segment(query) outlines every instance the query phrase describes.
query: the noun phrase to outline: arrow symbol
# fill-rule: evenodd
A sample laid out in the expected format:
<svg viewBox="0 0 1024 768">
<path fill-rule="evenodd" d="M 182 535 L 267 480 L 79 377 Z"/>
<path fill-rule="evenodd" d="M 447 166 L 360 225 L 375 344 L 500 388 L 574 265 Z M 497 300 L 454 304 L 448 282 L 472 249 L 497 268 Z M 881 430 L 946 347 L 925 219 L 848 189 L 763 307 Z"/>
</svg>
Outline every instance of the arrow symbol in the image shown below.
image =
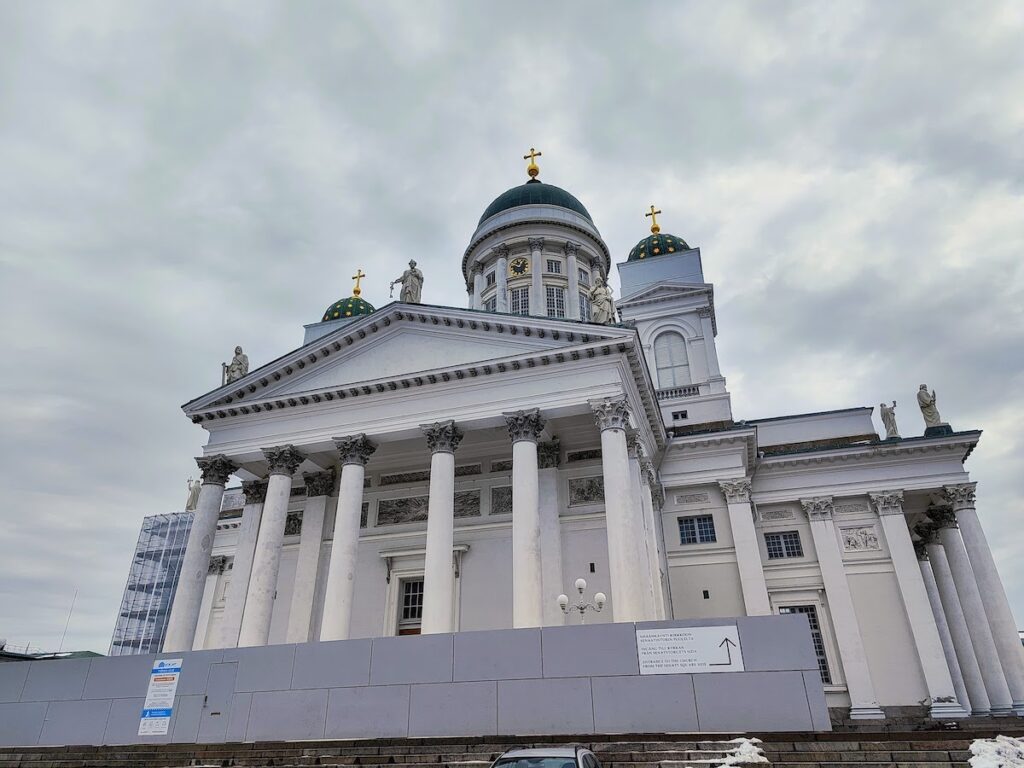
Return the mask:
<svg viewBox="0 0 1024 768">
<path fill-rule="evenodd" d="M 727 660 L 726 662 L 713 663 L 709 663 L 708 666 L 732 666 L 731 653 L 731 647 L 737 647 L 735 643 L 729 638 L 725 637 L 718 647 L 726 646 Z"/>
</svg>

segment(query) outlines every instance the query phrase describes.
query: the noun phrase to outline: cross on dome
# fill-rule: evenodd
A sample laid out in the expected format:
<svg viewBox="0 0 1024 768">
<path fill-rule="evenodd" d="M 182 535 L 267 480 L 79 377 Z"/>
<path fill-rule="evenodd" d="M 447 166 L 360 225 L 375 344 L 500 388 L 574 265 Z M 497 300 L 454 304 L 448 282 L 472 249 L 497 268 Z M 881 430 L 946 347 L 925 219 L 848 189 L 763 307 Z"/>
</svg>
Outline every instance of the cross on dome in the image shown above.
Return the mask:
<svg viewBox="0 0 1024 768">
<path fill-rule="evenodd" d="M 355 280 L 355 285 L 353 289 L 353 296 L 360 296 L 361 293 L 360 282 L 362 278 L 368 276 L 362 272 L 361 268 L 358 268 L 356 274 L 352 276 L 352 279 Z"/>
<path fill-rule="evenodd" d="M 530 161 L 527 167 L 527 172 L 530 177 L 535 179 L 539 174 L 539 167 L 535 161 L 536 157 L 542 156 L 542 152 L 536 151 L 535 148 L 531 147 L 528 154 L 523 156 L 523 159 L 527 159 Z"/>
<path fill-rule="evenodd" d="M 652 219 L 651 226 L 651 232 L 655 234 L 660 233 L 660 228 L 658 224 L 657 225 L 656 215 L 663 212 L 660 210 L 655 210 L 655 206 L 652 204 L 650 207 L 650 213 L 645 213 L 645 217 L 649 217 Z"/>
</svg>

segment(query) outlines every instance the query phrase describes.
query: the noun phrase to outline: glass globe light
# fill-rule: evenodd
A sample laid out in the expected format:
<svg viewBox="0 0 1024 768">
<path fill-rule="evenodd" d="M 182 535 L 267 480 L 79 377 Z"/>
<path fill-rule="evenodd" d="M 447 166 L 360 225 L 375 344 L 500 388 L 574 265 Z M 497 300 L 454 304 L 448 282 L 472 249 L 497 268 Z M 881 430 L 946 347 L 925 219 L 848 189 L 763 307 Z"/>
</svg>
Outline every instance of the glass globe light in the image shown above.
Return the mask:
<svg viewBox="0 0 1024 768">
<path fill-rule="evenodd" d="M 599 592 L 595 594 L 595 603 L 598 608 L 602 608 L 606 602 L 607 599 L 605 594 L 603 592 Z"/>
<path fill-rule="evenodd" d="M 564 594 L 560 594 L 557 598 L 557 602 L 563 610 L 568 606 L 569 600 L 568 596 Z"/>
<path fill-rule="evenodd" d="M 575 582 L 575 587 L 581 594 L 586 589 L 587 583 L 584 578 L 578 578 Z"/>
</svg>

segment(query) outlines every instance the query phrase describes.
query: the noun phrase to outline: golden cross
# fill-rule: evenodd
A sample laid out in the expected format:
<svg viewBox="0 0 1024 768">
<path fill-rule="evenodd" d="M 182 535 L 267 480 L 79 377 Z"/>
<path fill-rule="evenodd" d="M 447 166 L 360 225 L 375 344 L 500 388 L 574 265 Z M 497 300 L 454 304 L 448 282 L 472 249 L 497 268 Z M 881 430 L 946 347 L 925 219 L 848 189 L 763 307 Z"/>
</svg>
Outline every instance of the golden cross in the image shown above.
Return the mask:
<svg viewBox="0 0 1024 768">
<path fill-rule="evenodd" d="M 535 178 L 539 173 L 539 165 L 538 167 L 535 161 L 535 157 L 542 156 L 542 153 L 535 150 L 532 146 L 528 155 L 524 155 L 522 159 L 527 159 L 530 161 L 527 168 L 528 174 L 531 178 Z"/>
<path fill-rule="evenodd" d="M 651 204 L 650 208 L 650 212 L 645 214 L 645 217 L 652 217 L 651 232 L 655 234 L 660 233 L 660 228 L 657 223 L 656 216 L 657 214 L 661 214 L 663 212 L 660 210 L 655 210 L 655 206 Z"/>
<path fill-rule="evenodd" d="M 368 275 L 362 272 L 361 268 L 358 268 L 356 274 L 351 278 L 356 281 L 353 291 L 353 296 L 357 296 L 361 295 L 360 280 Z"/>
</svg>

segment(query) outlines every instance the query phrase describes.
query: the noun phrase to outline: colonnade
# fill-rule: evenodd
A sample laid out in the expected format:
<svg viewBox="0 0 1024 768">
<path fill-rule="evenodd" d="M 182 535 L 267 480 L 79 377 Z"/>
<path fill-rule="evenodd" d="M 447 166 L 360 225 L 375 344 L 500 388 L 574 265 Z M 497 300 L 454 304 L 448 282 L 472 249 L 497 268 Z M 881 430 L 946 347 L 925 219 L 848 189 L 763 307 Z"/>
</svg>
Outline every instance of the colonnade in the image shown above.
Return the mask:
<svg viewBox="0 0 1024 768">
<path fill-rule="evenodd" d="M 654 472 L 636 441 L 626 439 L 630 416 L 626 399 L 621 397 L 590 402 L 601 436 L 613 617 L 616 622 L 664 618 L 664 604 L 657 553 L 652 496 Z M 291 444 L 262 450 L 269 466 L 268 480 L 242 483 L 245 500 L 232 579 L 225 595 L 225 612 L 215 643 L 219 647 L 265 645 L 268 641 L 293 476 L 305 456 Z M 551 469 L 558 464 L 556 445 L 540 442 L 547 423 L 538 409 L 503 413 L 512 448 L 512 492 L 513 627 L 535 627 L 545 624 L 544 578 L 555 579 L 561 592 L 561 572 L 550 564 L 561 556 L 542 558 L 542 530 L 557 525 L 558 508 L 550 491 L 541 499 L 541 486 L 554 486 Z M 464 432 L 450 419 L 421 427 L 431 455 L 421 631 L 425 634 L 454 631 L 454 528 L 455 456 Z M 350 635 L 357 576 L 357 557 L 365 468 L 378 446 L 365 433 L 334 438 L 341 466 L 336 514 L 319 640 L 347 639 Z M 164 646 L 166 652 L 193 648 L 208 563 L 226 481 L 237 466 L 226 456 L 197 459 L 204 476 Z M 335 482 L 334 470 L 304 474 L 307 494 L 287 636 L 288 643 L 309 641 L 314 588 L 327 499 Z"/>
<path fill-rule="evenodd" d="M 928 604 L 935 618 L 943 655 L 957 686 L 966 697 L 962 702 L 975 714 L 1024 716 L 1024 655 L 1008 600 L 975 509 L 975 482 L 944 487 L 944 505 L 929 508 L 927 519 L 914 527 L 919 539 L 916 550 Z"/>
</svg>

